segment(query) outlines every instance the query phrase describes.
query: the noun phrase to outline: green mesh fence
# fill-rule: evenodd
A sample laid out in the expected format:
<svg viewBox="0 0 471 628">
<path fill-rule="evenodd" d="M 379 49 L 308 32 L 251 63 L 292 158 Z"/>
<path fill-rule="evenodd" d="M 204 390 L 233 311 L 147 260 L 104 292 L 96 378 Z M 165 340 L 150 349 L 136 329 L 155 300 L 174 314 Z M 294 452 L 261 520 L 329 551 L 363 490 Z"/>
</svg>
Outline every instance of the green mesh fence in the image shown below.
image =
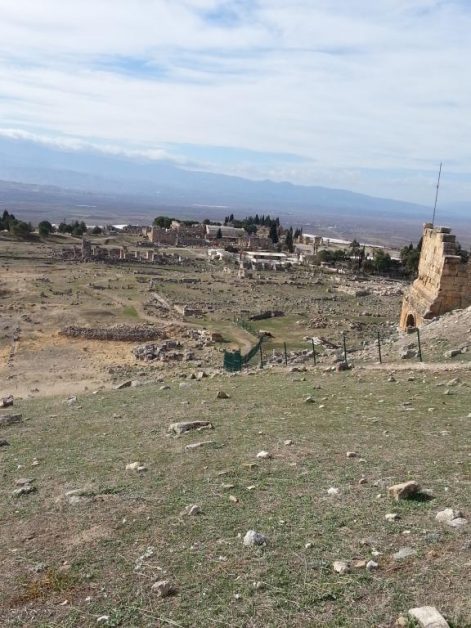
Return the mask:
<svg viewBox="0 0 471 628">
<path fill-rule="evenodd" d="M 242 356 L 240 351 L 224 351 L 224 369 L 230 372 L 240 371 L 244 365 L 248 364 L 253 357 L 257 354 L 263 341 L 263 336 L 255 346 L 251 348 L 249 352 L 244 356 Z"/>
</svg>

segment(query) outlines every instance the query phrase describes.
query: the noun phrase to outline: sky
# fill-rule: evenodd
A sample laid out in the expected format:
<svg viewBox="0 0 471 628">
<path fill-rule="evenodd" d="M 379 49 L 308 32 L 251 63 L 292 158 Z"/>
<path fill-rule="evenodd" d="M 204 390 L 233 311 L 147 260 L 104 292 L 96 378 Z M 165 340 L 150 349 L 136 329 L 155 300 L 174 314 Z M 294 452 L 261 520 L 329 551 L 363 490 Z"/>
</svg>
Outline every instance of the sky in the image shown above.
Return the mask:
<svg viewBox="0 0 471 628">
<path fill-rule="evenodd" d="M 444 161 L 442 193 L 448 200 L 471 201 L 471 0 L 40 0 L 0 0 L 0 136 L 24 138 L 69 150 L 88 149 L 127 154 L 147 159 L 167 159 L 186 167 L 254 178 L 326 186 L 433 205 L 439 162 Z"/>
</svg>

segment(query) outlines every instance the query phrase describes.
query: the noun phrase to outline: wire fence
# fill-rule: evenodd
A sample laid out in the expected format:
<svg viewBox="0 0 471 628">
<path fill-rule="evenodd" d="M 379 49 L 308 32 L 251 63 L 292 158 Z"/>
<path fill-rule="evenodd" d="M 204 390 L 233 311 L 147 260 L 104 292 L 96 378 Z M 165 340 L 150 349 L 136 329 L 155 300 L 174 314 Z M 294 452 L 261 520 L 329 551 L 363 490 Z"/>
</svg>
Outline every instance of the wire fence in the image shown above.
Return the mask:
<svg viewBox="0 0 471 628">
<path fill-rule="evenodd" d="M 259 365 L 261 369 L 270 361 L 263 347 L 264 336 L 261 336 L 256 344 L 251 348 L 247 354 L 242 355 L 240 350 L 230 351 L 225 351 L 223 365 L 225 370 L 232 372 L 240 371 L 252 361 L 257 354 L 259 355 Z M 352 351 L 348 349 L 347 335 L 342 332 L 340 345 L 336 348 L 341 362 L 347 367 L 349 366 L 349 354 Z M 314 366 L 318 364 L 323 354 L 316 345 L 313 337 L 311 340 L 312 347 L 312 351 L 306 352 L 302 352 L 305 359 L 311 359 Z M 385 358 L 383 348 L 383 339 L 379 330 L 375 340 L 378 360 L 381 365 L 385 362 Z M 420 332 L 419 328 L 409 329 L 411 335 L 416 333 L 417 343 L 417 349 L 416 354 L 419 362 L 423 362 L 423 356 Z M 284 342 L 281 357 L 278 357 L 277 362 L 287 365 L 291 361 L 286 341 Z M 255 336 L 259 335 L 252 325 L 246 321 L 238 320 L 237 323 L 239 326 Z"/>
</svg>

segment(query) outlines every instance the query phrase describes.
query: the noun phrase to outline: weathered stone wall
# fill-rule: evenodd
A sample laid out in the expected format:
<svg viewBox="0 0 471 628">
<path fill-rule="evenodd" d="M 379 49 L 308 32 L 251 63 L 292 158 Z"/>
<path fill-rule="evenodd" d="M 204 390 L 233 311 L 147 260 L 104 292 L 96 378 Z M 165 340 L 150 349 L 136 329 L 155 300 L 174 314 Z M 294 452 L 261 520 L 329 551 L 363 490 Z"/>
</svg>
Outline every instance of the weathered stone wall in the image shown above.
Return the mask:
<svg viewBox="0 0 471 628">
<path fill-rule="evenodd" d="M 59 332 L 61 335 L 74 338 L 81 338 L 91 340 L 120 341 L 132 341 L 143 342 L 156 339 L 165 338 L 166 334 L 164 330 L 151 326 L 131 326 L 123 324 L 107 328 L 93 328 L 70 326 L 63 329 Z"/>
<path fill-rule="evenodd" d="M 424 229 L 421 254 L 419 264 L 418 277 L 404 296 L 400 320 L 400 327 L 404 330 L 412 326 L 420 326 L 424 321 L 441 315 L 454 309 L 468 307 L 471 303 L 471 261 L 465 264 L 457 253 L 456 236 L 450 233 L 450 229 L 443 227 L 434 227 L 430 224 L 425 224 Z"/>
</svg>

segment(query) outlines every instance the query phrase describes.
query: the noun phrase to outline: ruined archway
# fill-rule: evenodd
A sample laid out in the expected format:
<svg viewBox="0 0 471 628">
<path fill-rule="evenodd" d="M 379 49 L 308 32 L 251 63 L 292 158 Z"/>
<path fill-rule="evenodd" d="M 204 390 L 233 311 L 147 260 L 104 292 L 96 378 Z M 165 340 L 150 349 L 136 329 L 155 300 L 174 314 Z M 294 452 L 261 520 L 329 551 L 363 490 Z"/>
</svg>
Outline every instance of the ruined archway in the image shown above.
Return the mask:
<svg viewBox="0 0 471 628">
<path fill-rule="evenodd" d="M 420 327 L 425 320 L 429 320 L 458 308 L 464 308 L 471 305 L 471 261 L 465 262 L 460 255 L 455 236 L 450 233 L 450 229 L 445 227 L 435 227 L 428 222 L 424 227 L 421 252 L 417 278 L 404 295 L 400 321 L 400 327 L 404 332 L 413 327 Z"/>
</svg>

